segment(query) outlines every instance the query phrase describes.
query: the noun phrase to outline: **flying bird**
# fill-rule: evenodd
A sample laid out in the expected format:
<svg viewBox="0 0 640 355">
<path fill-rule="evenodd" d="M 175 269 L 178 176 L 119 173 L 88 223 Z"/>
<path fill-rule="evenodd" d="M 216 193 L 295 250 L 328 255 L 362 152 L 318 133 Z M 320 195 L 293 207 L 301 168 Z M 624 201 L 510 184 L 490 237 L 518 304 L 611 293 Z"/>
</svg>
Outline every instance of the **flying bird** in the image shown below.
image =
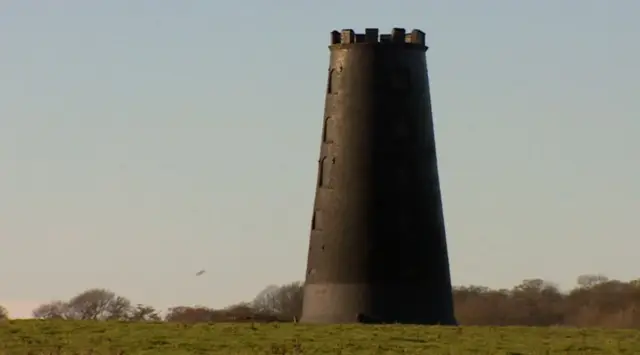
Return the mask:
<svg viewBox="0 0 640 355">
<path fill-rule="evenodd" d="M 204 274 L 205 272 L 205 270 L 201 270 L 199 271 L 194 275 L 199 276 L 200 276 Z"/>
</svg>

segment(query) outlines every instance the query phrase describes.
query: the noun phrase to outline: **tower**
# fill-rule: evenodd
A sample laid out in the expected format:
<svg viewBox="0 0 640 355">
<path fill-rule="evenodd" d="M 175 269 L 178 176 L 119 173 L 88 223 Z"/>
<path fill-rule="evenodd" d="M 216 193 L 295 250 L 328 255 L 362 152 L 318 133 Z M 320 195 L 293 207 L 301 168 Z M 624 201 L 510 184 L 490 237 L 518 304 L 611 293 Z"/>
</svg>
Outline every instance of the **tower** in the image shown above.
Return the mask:
<svg viewBox="0 0 640 355">
<path fill-rule="evenodd" d="M 366 29 L 365 34 L 355 34 L 353 30 L 333 31 L 331 35 L 330 58 L 316 191 L 311 228 L 301 323 L 354 323 L 359 322 L 382 323 L 455 324 L 451 284 L 435 144 L 426 58 L 425 34 L 418 29 L 406 34 L 404 29 L 395 28 L 390 34 L 379 35 L 378 29 Z"/>
</svg>

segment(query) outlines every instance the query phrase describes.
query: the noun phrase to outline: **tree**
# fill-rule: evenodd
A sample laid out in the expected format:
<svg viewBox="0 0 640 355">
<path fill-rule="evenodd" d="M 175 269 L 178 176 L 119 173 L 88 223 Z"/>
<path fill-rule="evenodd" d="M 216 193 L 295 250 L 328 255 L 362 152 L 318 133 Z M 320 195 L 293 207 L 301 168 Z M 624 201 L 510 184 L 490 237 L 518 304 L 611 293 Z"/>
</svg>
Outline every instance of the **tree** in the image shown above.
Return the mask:
<svg viewBox="0 0 640 355">
<path fill-rule="evenodd" d="M 161 318 L 156 309 L 150 306 L 145 305 L 139 304 L 130 311 L 130 315 L 128 316 L 128 320 L 135 321 L 161 321 Z"/>
<path fill-rule="evenodd" d="M 274 295 L 278 292 L 280 286 L 274 285 L 269 285 L 257 294 L 254 299 L 251 303 L 251 307 L 257 312 L 266 313 L 274 313 L 273 306 L 273 300 Z"/>
<path fill-rule="evenodd" d="M 606 282 L 610 280 L 606 276 L 599 274 L 585 274 L 587 275 L 582 275 L 578 277 L 577 282 L 579 287 L 584 288 L 590 288 L 595 286 Z"/>
<path fill-rule="evenodd" d="M 35 309 L 32 312 L 33 317 L 39 319 L 68 319 L 69 314 L 68 310 L 68 306 L 67 302 L 61 301 L 53 301 L 49 303 L 40 305 Z"/>
<path fill-rule="evenodd" d="M 170 322 L 191 323 L 204 322 L 208 322 L 214 320 L 216 316 L 216 310 L 206 307 L 199 306 L 195 307 L 177 306 L 179 307 L 175 307 L 169 308 L 167 315 L 165 317 L 165 321 Z"/>
<path fill-rule="evenodd" d="M 546 282 L 544 280 L 540 279 L 525 279 L 518 285 L 514 287 L 514 290 L 518 291 L 538 293 L 548 286 Z"/>
<path fill-rule="evenodd" d="M 33 317 L 43 319 L 64 319 L 87 320 L 124 320 L 128 319 L 134 310 L 129 300 L 105 289 L 89 289 L 79 294 L 66 302 L 62 301 L 54 301 L 50 303 L 41 305 L 33 311 Z"/>
<path fill-rule="evenodd" d="M 252 303 L 252 307 L 256 312 L 275 315 L 282 319 L 294 320 L 300 317 L 302 309 L 303 293 L 303 284 L 299 281 L 280 286 L 269 286 L 258 294 Z"/>
<path fill-rule="evenodd" d="M 511 300 L 513 311 L 511 314 L 511 321 L 513 324 L 529 326 L 550 326 L 556 324 L 561 323 L 563 318 L 562 307 L 563 296 L 555 285 L 541 279 L 527 279 L 517 286 L 511 291 Z"/>
<path fill-rule="evenodd" d="M 545 326 L 558 325 L 584 327 L 640 328 L 640 279 L 625 282 L 608 278 L 602 275 L 584 275 L 578 278 L 578 286 L 568 292 L 562 292 L 553 284 L 541 279 L 527 279 L 510 289 L 493 289 L 482 286 L 454 287 L 453 292 L 457 320 L 463 325 L 492 326 Z M 285 322 L 299 317 L 302 308 L 303 286 L 299 281 L 285 285 L 267 287 L 249 303 L 241 303 L 221 309 L 214 309 L 202 306 L 169 308 L 165 321 L 190 323 L 203 322 Z M 151 306 L 140 304 L 134 306 L 125 298 L 104 289 L 90 289 L 66 301 L 54 301 L 40 306 L 33 310 L 34 317 L 42 319 L 72 319 L 146 321 L 160 321 L 160 314 Z M 8 318 L 6 308 L 0 307 L 0 320 Z"/>
<path fill-rule="evenodd" d="M 0 305 L 0 321 L 4 320 L 8 320 L 9 319 L 9 315 L 8 311 L 4 306 Z"/>
<path fill-rule="evenodd" d="M 120 320 L 127 319 L 132 309 L 131 303 L 128 299 L 116 295 L 115 293 L 105 289 L 89 289 L 72 298 L 68 303 L 68 310 L 73 319 L 94 320 Z"/>
<path fill-rule="evenodd" d="M 220 319 L 217 320 L 230 321 L 235 321 L 254 320 L 258 314 L 249 303 L 240 303 L 235 305 L 230 306 L 223 309 L 218 312 Z"/>
</svg>

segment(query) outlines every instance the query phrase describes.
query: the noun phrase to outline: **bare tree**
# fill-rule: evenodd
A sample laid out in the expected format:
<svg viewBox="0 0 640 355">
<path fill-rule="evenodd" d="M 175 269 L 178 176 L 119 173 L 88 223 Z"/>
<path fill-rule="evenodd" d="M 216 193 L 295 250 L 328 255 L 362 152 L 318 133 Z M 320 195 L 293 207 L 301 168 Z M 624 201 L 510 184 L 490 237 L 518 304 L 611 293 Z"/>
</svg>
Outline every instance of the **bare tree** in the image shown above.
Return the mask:
<svg viewBox="0 0 640 355">
<path fill-rule="evenodd" d="M 129 318 L 133 309 L 129 300 L 105 289 L 90 289 L 79 294 L 66 302 L 62 301 L 56 301 L 46 304 L 44 304 L 33 310 L 33 317 L 43 319 L 64 319 L 87 320 L 124 320 Z"/>
<path fill-rule="evenodd" d="M 68 312 L 72 314 L 74 319 L 93 320 L 107 320 L 126 319 L 129 315 L 132 309 L 131 302 L 127 299 L 117 295 L 113 292 L 105 289 L 89 289 L 72 298 L 68 303 Z"/>
<path fill-rule="evenodd" d="M 302 282 L 294 282 L 279 287 L 275 286 L 269 286 L 258 294 L 252 303 L 253 309 L 260 313 L 271 314 L 275 315 L 283 319 L 290 319 L 299 318 L 302 310 L 303 286 Z"/>
<path fill-rule="evenodd" d="M 275 285 L 269 285 L 257 294 L 254 299 L 251 303 L 251 306 L 255 311 L 263 313 L 274 313 L 273 306 L 274 300 L 273 302 L 274 295 L 279 291 L 279 286 Z"/>
<path fill-rule="evenodd" d="M 254 317 L 257 313 L 249 303 L 243 302 L 233 305 L 229 306 L 221 310 L 225 317 L 229 319 L 248 319 Z"/>
<path fill-rule="evenodd" d="M 165 317 L 165 321 L 170 322 L 190 323 L 205 322 L 209 322 L 215 319 L 217 311 L 213 309 L 205 307 L 200 306 L 196 307 L 191 307 L 180 306 L 176 307 L 169 308 L 167 315 Z"/>
<path fill-rule="evenodd" d="M 464 325 L 506 326 L 513 325 L 538 326 L 559 325 L 589 327 L 640 328 L 640 279 L 625 282 L 608 278 L 602 275 L 583 275 L 578 280 L 578 286 L 567 292 L 560 291 L 557 286 L 542 279 L 528 279 L 510 289 L 493 289 L 482 286 L 455 287 L 453 291 L 457 320 Z M 213 309 L 203 306 L 170 308 L 165 320 L 175 322 L 286 322 L 300 316 L 303 294 L 302 283 L 295 282 L 281 286 L 269 286 L 259 293 L 251 303 L 242 303 L 221 309 Z M 161 318 L 153 307 L 139 304 L 134 306 L 125 298 L 103 289 L 91 289 L 80 294 L 68 301 L 56 301 L 41 305 L 33 311 L 34 317 L 44 319 L 88 319 L 101 320 L 116 319 L 132 321 L 157 321 Z M 0 319 L 7 319 L 6 309 L 0 307 Z"/>
<path fill-rule="evenodd" d="M 9 319 L 9 315 L 8 311 L 4 306 L 0 305 L 0 321 L 4 320 L 8 320 Z"/>
<path fill-rule="evenodd" d="M 582 275 L 578 277 L 577 282 L 579 287 L 584 288 L 590 288 L 595 286 L 599 284 L 605 283 L 609 281 L 609 278 L 603 275 L 599 274 L 585 274 L 587 275 Z"/>
<path fill-rule="evenodd" d="M 53 301 L 46 304 L 42 304 L 32 311 L 33 318 L 44 319 L 68 319 L 69 314 L 68 309 L 68 303 L 63 301 Z"/>
<path fill-rule="evenodd" d="M 541 291 L 548 286 L 547 282 L 541 279 L 525 279 L 518 285 L 514 287 L 514 291 L 532 292 L 536 293 Z"/>
<path fill-rule="evenodd" d="M 161 318 L 156 309 L 150 306 L 145 305 L 139 304 L 130 311 L 130 315 L 128 316 L 128 320 L 135 321 L 161 321 Z"/>
</svg>

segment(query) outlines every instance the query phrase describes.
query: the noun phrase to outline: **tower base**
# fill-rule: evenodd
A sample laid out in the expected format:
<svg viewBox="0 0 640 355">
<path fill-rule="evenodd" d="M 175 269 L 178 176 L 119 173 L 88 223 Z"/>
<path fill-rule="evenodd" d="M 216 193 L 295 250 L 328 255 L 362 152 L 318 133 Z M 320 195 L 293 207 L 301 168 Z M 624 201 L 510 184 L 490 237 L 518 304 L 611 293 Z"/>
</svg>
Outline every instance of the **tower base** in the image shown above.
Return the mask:
<svg viewBox="0 0 640 355">
<path fill-rule="evenodd" d="M 437 305 L 442 305 L 442 301 L 434 298 L 434 292 L 427 292 L 427 289 L 416 293 L 416 286 L 396 284 L 392 285 L 384 284 L 373 285 L 369 284 L 310 284 L 304 286 L 304 304 L 300 323 L 315 324 L 348 324 L 353 323 L 376 324 L 391 324 L 398 323 L 405 324 L 438 325 L 457 326 L 454 315 L 449 313 L 450 307 L 438 308 Z"/>
</svg>

